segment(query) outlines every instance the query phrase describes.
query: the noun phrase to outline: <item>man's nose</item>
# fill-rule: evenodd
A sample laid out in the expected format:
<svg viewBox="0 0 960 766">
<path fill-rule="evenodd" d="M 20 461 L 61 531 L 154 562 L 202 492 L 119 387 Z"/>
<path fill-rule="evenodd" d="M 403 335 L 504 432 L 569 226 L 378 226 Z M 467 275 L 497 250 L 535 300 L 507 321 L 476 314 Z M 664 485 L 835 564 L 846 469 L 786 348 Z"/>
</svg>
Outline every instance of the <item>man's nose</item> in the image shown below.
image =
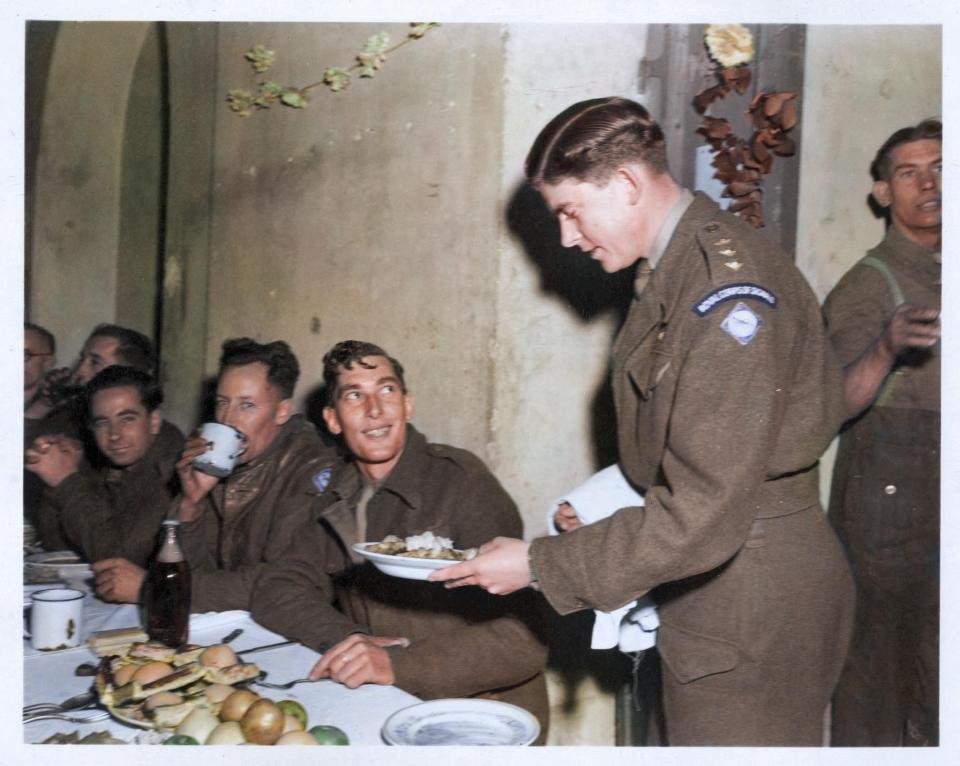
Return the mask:
<svg viewBox="0 0 960 766">
<path fill-rule="evenodd" d="M 562 219 L 560 222 L 561 246 L 569 248 L 575 246 L 581 239 L 581 235 L 578 228 L 574 222 L 568 219 Z"/>
<path fill-rule="evenodd" d="M 920 180 L 921 188 L 928 189 L 933 188 L 936 186 L 938 179 L 938 175 L 932 170 L 928 169 L 920 171 Z"/>
<path fill-rule="evenodd" d="M 235 408 L 228 406 L 224 406 L 219 412 L 218 422 L 236 428 L 236 416 L 237 412 Z"/>
<path fill-rule="evenodd" d="M 111 442 L 117 440 L 120 436 L 120 430 L 118 426 L 112 424 L 108 426 L 108 438 Z"/>
<path fill-rule="evenodd" d="M 366 415 L 369 417 L 379 417 L 382 411 L 381 403 L 378 395 L 373 395 L 366 398 Z"/>
<path fill-rule="evenodd" d="M 82 362 L 75 370 L 72 376 L 72 380 L 71 382 L 77 385 L 84 385 L 92 377 L 90 374 L 90 364 L 87 362 Z"/>
</svg>

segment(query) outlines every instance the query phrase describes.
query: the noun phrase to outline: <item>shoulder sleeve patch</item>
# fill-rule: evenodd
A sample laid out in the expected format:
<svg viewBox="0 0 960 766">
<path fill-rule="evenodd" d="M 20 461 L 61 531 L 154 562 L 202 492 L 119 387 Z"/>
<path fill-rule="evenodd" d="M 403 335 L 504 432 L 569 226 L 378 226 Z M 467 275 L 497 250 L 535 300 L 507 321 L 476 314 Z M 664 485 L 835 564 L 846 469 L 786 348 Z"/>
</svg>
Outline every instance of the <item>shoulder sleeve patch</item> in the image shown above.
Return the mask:
<svg viewBox="0 0 960 766">
<path fill-rule="evenodd" d="M 772 308 L 776 308 L 778 300 L 774 293 L 761 286 L 747 282 L 727 284 L 713 290 L 705 295 L 692 306 L 692 311 L 701 317 L 705 316 L 721 304 L 731 300 L 740 299 L 748 299 L 755 300 L 765 303 Z"/>
<path fill-rule="evenodd" d="M 327 467 L 319 472 L 313 477 L 312 481 L 316 489 L 320 492 L 323 493 L 329 484 L 332 473 L 332 468 Z"/>
</svg>

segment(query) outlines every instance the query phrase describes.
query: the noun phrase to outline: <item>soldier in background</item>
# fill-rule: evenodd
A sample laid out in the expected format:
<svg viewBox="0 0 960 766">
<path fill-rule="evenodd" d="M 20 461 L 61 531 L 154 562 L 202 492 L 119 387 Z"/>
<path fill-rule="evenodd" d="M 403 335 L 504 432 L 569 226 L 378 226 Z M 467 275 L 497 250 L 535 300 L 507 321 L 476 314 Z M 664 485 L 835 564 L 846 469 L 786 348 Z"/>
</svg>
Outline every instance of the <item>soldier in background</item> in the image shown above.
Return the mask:
<svg viewBox="0 0 960 766">
<path fill-rule="evenodd" d="M 843 364 L 848 421 L 842 433 L 833 479 L 829 516 L 848 551 L 857 585 L 856 631 L 833 705 L 832 744 L 861 746 L 938 745 L 940 362 L 941 250 L 941 122 L 929 120 L 895 132 L 880 148 L 871 167 L 874 199 L 889 212 L 890 224 L 884 239 L 841 279 L 823 304 L 830 338 Z"/>
</svg>

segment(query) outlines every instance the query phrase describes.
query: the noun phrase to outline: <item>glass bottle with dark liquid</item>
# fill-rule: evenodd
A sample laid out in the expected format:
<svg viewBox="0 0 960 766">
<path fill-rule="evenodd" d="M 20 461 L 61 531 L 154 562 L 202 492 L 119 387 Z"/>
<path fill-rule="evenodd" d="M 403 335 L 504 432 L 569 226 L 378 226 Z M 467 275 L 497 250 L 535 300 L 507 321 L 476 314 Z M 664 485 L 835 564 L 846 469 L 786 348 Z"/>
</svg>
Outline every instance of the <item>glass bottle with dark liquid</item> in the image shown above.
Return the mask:
<svg viewBox="0 0 960 766">
<path fill-rule="evenodd" d="M 191 581 L 189 564 L 185 559 L 178 541 L 179 521 L 166 519 L 163 523 L 163 538 L 157 553 L 148 568 L 145 586 L 146 631 L 150 639 L 162 642 L 166 645 L 175 648 L 187 643 L 188 635 L 191 594 L 190 587 Z"/>
</svg>

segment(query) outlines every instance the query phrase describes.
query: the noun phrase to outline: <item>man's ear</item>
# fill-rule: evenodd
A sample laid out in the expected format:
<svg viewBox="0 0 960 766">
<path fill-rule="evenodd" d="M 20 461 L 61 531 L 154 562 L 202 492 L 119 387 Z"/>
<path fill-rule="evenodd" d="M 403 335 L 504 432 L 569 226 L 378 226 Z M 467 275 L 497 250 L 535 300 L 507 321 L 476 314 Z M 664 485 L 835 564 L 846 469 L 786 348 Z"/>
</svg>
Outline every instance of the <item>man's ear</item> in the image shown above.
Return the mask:
<svg viewBox="0 0 960 766">
<path fill-rule="evenodd" d="M 614 176 L 614 180 L 621 184 L 626 196 L 626 200 L 631 206 L 638 204 L 643 196 L 647 184 L 642 167 L 635 163 L 622 166 L 615 171 Z"/>
<path fill-rule="evenodd" d="M 278 406 L 276 418 L 275 422 L 279 425 L 285 424 L 293 414 L 294 408 L 292 399 L 282 399 Z"/>
<path fill-rule="evenodd" d="M 872 190 L 873 197 L 881 207 L 889 207 L 892 201 L 892 196 L 889 182 L 882 180 L 874 183 Z"/>
<path fill-rule="evenodd" d="M 342 432 L 342 427 L 337 414 L 334 408 L 329 406 L 325 406 L 322 411 L 322 416 L 327 427 L 330 432 L 335 435 L 340 435 Z"/>
<path fill-rule="evenodd" d="M 149 424 L 150 428 L 149 431 L 151 435 L 158 435 L 162 425 L 162 413 L 159 407 L 149 414 Z"/>
<path fill-rule="evenodd" d="M 414 399 L 412 394 L 404 394 L 404 404 L 405 418 L 408 422 L 412 418 L 414 411 Z"/>
</svg>

